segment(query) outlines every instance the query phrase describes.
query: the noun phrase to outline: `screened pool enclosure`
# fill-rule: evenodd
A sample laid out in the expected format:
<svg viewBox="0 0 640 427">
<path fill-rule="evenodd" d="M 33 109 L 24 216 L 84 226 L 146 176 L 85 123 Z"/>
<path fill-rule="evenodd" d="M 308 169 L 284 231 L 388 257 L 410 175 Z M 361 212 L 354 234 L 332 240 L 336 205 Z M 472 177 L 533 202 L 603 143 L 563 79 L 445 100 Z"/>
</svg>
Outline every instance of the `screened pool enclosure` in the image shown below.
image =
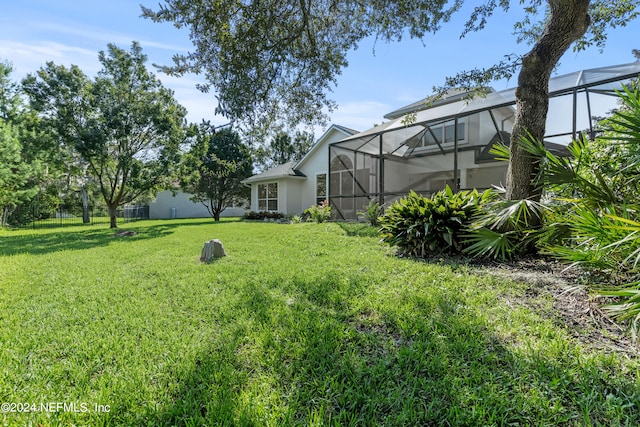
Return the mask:
<svg viewBox="0 0 640 427">
<path fill-rule="evenodd" d="M 480 97 L 470 97 L 468 93 L 454 93 L 432 102 L 427 98 L 384 116 L 388 121 L 367 131 L 352 136 L 330 145 L 329 152 L 329 200 L 337 219 L 355 219 L 357 211 L 363 210 L 371 199 L 387 204 L 411 191 L 427 195 L 444 188 L 447 184 L 456 189 L 483 188 L 504 184 L 507 166 L 505 162 L 496 161 L 489 153 L 490 147 L 499 142 L 508 144 L 515 115 L 515 87 Z M 596 118 L 604 116 L 617 105 L 616 91 L 640 74 L 640 61 L 629 64 L 612 66 L 580 71 L 552 78 L 549 85 L 550 102 L 546 128 L 545 143 L 551 150 L 561 150 L 582 132 L 594 135 Z M 409 123 L 406 119 L 407 113 L 413 116 Z"/>
</svg>

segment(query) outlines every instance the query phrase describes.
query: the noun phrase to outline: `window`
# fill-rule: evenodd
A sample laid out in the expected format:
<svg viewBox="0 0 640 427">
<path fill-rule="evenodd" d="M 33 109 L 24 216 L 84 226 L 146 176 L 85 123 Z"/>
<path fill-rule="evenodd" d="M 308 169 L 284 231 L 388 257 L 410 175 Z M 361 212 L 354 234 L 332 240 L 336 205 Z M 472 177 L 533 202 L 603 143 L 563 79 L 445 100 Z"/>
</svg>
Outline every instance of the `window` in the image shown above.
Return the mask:
<svg viewBox="0 0 640 427">
<path fill-rule="evenodd" d="M 428 147 L 437 145 L 437 143 L 443 144 L 444 143 L 453 143 L 455 135 L 455 122 L 451 121 L 443 124 L 431 127 L 427 129 L 421 141 L 418 145 L 418 147 Z M 458 134 L 457 137 L 458 141 L 465 141 L 465 123 L 459 121 L 457 125 L 457 130 Z"/>
<path fill-rule="evenodd" d="M 353 195 L 353 162 L 349 157 L 343 154 L 341 154 L 332 159 L 330 169 L 331 174 L 330 177 L 331 180 L 330 185 L 332 195 Z"/>
<path fill-rule="evenodd" d="M 326 174 L 317 174 L 316 177 L 316 204 L 318 205 L 327 199 L 326 184 Z"/>
<path fill-rule="evenodd" d="M 258 184 L 258 211 L 278 211 L 278 183 L 269 183 L 267 184 Z"/>
<path fill-rule="evenodd" d="M 444 127 L 445 139 L 444 138 L 445 143 L 450 143 L 454 142 L 455 134 L 455 124 L 453 123 Z M 457 141 L 461 141 L 465 139 L 464 136 L 465 128 L 464 123 L 458 123 L 457 128 Z"/>
</svg>

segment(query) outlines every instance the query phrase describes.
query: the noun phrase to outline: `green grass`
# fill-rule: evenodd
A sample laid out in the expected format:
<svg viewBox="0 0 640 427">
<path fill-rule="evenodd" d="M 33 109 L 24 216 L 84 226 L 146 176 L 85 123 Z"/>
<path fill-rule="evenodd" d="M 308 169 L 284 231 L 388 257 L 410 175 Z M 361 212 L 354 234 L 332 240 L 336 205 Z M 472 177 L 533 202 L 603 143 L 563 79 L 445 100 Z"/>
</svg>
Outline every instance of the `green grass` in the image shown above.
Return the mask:
<svg viewBox="0 0 640 427">
<path fill-rule="evenodd" d="M 22 403 L 75 402 L 80 411 L 86 403 L 89 412 L 0 413 L 0 425 L 226 426 L 341 425 L 637 425 L 640 419 L 640 385 L 637 359 L 594 351 L 579 345 L 556 318 L 507 301 L 527 295 L 527 285 L 470 272 L 467 268 L 397 259 L 365 227 L 336 224 L 284 224 L 179 220 L 137 222 L 123 227 L 139 232 L 133 237 L 115 237 L 113 231 L 98 226 L 50 230 L 0 231 L 0 402 Z M 204 240 L 221 239 L 229 255 L 208 265 L 198 262 Z M 95 404 L 109 405 L 109 412 L 93 412 Z"/>
</svg>

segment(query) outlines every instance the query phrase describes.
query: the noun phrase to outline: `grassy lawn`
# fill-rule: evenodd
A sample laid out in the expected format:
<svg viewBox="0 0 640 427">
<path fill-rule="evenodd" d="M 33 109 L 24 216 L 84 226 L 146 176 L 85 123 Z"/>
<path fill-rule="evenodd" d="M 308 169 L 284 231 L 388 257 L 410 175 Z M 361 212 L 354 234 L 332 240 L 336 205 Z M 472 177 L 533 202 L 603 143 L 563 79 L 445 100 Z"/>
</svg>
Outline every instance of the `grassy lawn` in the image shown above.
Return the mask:
<svg viewBox="0 0 640 427">
<path fill-rule="evenodd" d="M 139 234 L 120 238 L 104 226 L 50 230 L 0 231 L 0 403 L 53 404 L 48 411 L 0 413 L 0 425 L 73 425 L 154 426 L 245 425 L 250 426 L 337 425 L 637 425 L 640 421 L 640 383 L 638 359 L 581 345 L 550 311 L 552 301 L 540 295 L 533 307 L 509 302 L 532 295 L 531 286 L 459 266 L 426 263 L 397 258 L 364 229 L 336 224 L 288 224 L 180 220 L 137 222 L 124 227 Z M 229 255 L 206 266 L 198 261 L 204 240 L 221 238 Z"/>
</svg>

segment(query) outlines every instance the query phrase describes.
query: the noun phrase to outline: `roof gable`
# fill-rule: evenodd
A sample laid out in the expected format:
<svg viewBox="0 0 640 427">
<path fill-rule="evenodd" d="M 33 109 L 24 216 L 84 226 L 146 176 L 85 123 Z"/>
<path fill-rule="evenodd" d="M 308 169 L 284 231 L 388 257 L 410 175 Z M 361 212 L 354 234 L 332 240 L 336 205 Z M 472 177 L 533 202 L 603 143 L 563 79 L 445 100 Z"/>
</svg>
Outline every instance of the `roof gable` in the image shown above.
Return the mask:
<svg viewBox="0 0 640 427">
<path fill-rule="evenodd" d="M 295 165 L 295 169 L 298 169 L 312 157 L 326 144 L 336 142 L 342 139 L 359 133 L 358 131 L 339 125 L 332 124 L 323 134 L 299 162 Z"/>
<path fill-rule="evenodd" d="M 254 175 L 244 180 L 243 179 L 243 183 L 248 183 L 275 179 L 280 178 L 303 178 L 306 176 L 299 171 L 300 170 L 295 169 L 296 162 L 292 161 L 275 167 L 256 175 Z"/>
<path fill-rule="evenodd" d="M 261 173 L 250 177 L 244 180 L 243 183 L 248 184 L 255 182 L 286 178 L 305 178 L 306 176 L 300 169 L 301 165 L 310 158 L 329 142 L 336 142 L 344 138 L 358 133 L 358 131 L 334 124 L 330 126 L 311 148 L 307 154 L 299 162 L 293 161 L 277 166 Z"/>
</svg>

